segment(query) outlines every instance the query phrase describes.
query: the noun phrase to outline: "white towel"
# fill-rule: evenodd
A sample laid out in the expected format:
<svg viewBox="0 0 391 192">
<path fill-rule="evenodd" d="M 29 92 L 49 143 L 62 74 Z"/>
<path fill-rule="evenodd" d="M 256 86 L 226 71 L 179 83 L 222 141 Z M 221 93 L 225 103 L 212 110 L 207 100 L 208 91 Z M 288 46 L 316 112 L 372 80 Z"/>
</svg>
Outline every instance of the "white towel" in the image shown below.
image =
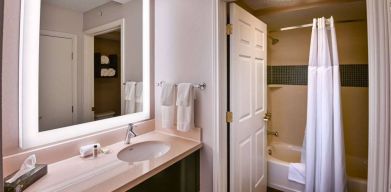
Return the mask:
<svg viewBox="0 0 391 192">
<path fill-rule="evenodd" d="M 80 147 L 79 152 L 80 150 L 80 157 L 85 158 L 83 157 L 87 157 L 93 154 L 94 146 L 95 145 L 97 145 L 98 151 L 100 148 L 100 144 L 98 143 L 94 143 L 96 144 L 91 144 Z"/>
<path fill-rule="evenodd" d="M 115 76 L 116 72 L 116 70 L 112 68 L 110 68 L 107 70 L 108 72 L 107 71 L 108 75 L 107 76 L 111 77 Z"/>
<path fill-rule="evenodd" d="M 162 123 L 162 128 L 172 128 L 174 127 L 175 115 L 175 85 L 170 83 L 164 83 L 162 86 L 160 101 L 161 99 L 161 105 Z"/>
<path fill-rule="evenodd" d="M 305 164 L 301 163 L 290 163 L 289 167 L 288 180 L 296 182 L 301 184 L 305 184 Z"/>
<path fill-rule="evenodd" d="M 170 83 L 163 83 L 161 93 L 161 98 L 160 96 L 161 101 L 161 105 L 164 106 L 170 106 L 174 105 L 175 95 L 175 85 Z"/>
<path fill-rule="evenodd" d="M 129 82 L 129 81 L 125 83 L 125 114 L 130 114 L 135 112 L 136 110 L 136 82 Z"/>
<path fill-rule="evenodd" d="M 105 68 L 101 69 L 101 76 L 103 77 L 107 76 L 108 72 L 109 71 Z"/>
<path fill-rule="evenodd" d="M 101 64 L 109 64 L 110 62 L 109 57 L 105 55 L 102 55 L 101 58 Z"/>
<path fill-rule="evenodd" d="M 136 83 L 135 94 L 136 110 L 136 112 L 142 112 L 143 110 L 143 82 L 138 82 Z"/>
<path fill-rule="evenodd" d="M 189 83 L 182 83 L 178 85 L 177 95 L 177 99 L 176 103 L 177 107 L 177 129 L 178 131 L 187 132 L 194 128 L 194 101 L 195 97 L 193 87 L 193 85 Z"/>
</svg>

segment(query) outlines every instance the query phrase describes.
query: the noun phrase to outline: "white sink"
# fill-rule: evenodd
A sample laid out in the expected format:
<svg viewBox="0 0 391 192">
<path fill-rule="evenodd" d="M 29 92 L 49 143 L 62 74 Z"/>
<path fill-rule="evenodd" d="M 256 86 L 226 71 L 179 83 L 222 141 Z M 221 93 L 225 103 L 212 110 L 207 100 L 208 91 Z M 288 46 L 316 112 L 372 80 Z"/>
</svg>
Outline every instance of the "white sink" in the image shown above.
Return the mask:
<svg viewBox="0 0 391 192">
<path fill-rule="evenodd" d="M 145 142 L 137 143 L 123 149 L 117 154 L 118 159 L 127 162 L 137 162 L 141 161 L 150 160 L 160 157 L 165 154 L 170 150 L 170 145 L 166 143 L 159 141 L 147 141 Z"/>
</svg>

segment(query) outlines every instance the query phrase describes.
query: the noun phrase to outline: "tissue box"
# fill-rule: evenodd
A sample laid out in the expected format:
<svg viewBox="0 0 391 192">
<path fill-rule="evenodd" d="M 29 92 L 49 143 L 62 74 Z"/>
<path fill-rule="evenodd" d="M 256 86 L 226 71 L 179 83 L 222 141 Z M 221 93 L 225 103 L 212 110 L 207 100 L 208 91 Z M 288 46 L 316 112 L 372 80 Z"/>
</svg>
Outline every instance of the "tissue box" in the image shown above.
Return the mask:
<svg viewBox="0 0 391 192">
<path fill-rule="evenodd" d="M 24 190 L 35 182 L 42 177 L 47 174 L 47 165 L 45 164 L 36 164 L 36 167 L 32 170 L 18 178 L 17 180 L 12 183 L 7 183 L 6 181 L 12 177 L 16 172 L 8 176 L 4 179 L 4 191 L 7 192 L 17 192 L 22 191 Z"/>
</svg>

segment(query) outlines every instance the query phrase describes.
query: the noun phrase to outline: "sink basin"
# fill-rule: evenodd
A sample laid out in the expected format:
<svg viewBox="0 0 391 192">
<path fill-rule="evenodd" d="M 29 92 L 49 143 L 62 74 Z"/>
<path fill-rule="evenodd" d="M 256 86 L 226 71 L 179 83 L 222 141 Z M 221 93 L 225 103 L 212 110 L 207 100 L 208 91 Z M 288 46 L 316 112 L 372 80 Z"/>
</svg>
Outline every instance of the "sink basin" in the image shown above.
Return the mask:
<svg viewBox="0 0 391 192">
<path fill-rule="evenodd" d="M 145 142 L 137 143 L 123 149 L 117 154 L 118 159 L 127 162 L 136 162 L 155 159 L 167 153 L 170 149 L 170 145 L 166 143 L 159 141 L 147 141 Z"/>
</svg>

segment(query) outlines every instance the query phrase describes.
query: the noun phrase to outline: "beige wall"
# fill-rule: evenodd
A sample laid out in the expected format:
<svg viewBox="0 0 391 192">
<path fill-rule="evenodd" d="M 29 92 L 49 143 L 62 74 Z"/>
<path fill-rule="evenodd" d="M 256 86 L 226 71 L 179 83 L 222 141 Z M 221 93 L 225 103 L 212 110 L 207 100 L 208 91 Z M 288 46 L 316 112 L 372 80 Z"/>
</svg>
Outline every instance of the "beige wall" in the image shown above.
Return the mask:
<svg viewBox="0 0 391 192">
<path fill-rule="evenodd" d="M 186 82 L 193 83 L 206 82 L 207 88 L 202 91 L 197 90 L 195 105 L 195 122 L 196 126 L 202 128 L 202 136 L 203 146 L 200 159 L 201 163 L 200 191 L 205 192 L 213 191 L 213 159 L 214 131 L 212 115 L 213 88 L 215 87 L 212 83 L 212 65 L 213 59 L 212 55 L 213 51 L 212 38 L 212 24 L 213 20 L 212 9 L 213 2 L 209 0 L 167 0 L 163 1 L 157 0 L 155 8 L 155 48 L 156 52 L 155 57 L 155 78 L 157 82 L 163 80 L 168 82 L 179 83 Z M 161 126 L 160 99 L 160 93 L 161 89 L 157 86 L 156 90 L 156 103 L 155 107 L 156 123 L 157 127 Z"/>
<path fill-rule="evenodd" d="M 280 131 L 280 137 L 271 139 L 285 142 L 296 145 L 302 145 L 304 135 L 306 119 L 307 93 L 307 86 L 299 86 L 285 85 L 279 88 L 268 88 L 268 110 L 273 113 L 272 120 L 269 126 L 274 129 Z M 368 88 L 348 87 L 342 87 L 341 91 L 342 97 L 342 108 L 343 114 L 346 155 L 367 159 L 368 153 Z M 269 41 L 269 61 L 268 65 L 307 65 L 310 41 L 311 35 L 310 28 L 272 33 L 270 35 L 281 40 L 274 46 Z M 339 24 L 336 25 L 339 56 L 341 64 L 368 64 L 366 23 L 362 22 Z"/>
<path fill-rule="evenodd" d="M 94 45 L 95 51 L 105 55 L 117 55 L 118 60 L 117 67 L 118 67 L 116 72 L 118 76 L 114 78 L 94 78 L 94 100 L 95 114 L 113 111 L 117 114 L 114 115 L 121 115 L 121 71 L 120 66 L 121 66 L 120 62 L 121 54 L 120 56 L 121 50 L 121 45 L 120 41 L 99 38 L 95 38 Z"/>
<path fill-rule="evenodd" d="M 311 27 L 279 32 L 269 33 L 270 36 L 279 39 L 278 43 L 272 46 L 269 39 L 268 52 L 268 65 L 303 65 L 308 64 L 308 60 L 311 36 Z M 366 22 L 352 22 L 354 23 L 336 24 L 337 41 L 340 61 L 341 64 L 368 64 L 367 43 L 367 33 Z"/>
</svg>

